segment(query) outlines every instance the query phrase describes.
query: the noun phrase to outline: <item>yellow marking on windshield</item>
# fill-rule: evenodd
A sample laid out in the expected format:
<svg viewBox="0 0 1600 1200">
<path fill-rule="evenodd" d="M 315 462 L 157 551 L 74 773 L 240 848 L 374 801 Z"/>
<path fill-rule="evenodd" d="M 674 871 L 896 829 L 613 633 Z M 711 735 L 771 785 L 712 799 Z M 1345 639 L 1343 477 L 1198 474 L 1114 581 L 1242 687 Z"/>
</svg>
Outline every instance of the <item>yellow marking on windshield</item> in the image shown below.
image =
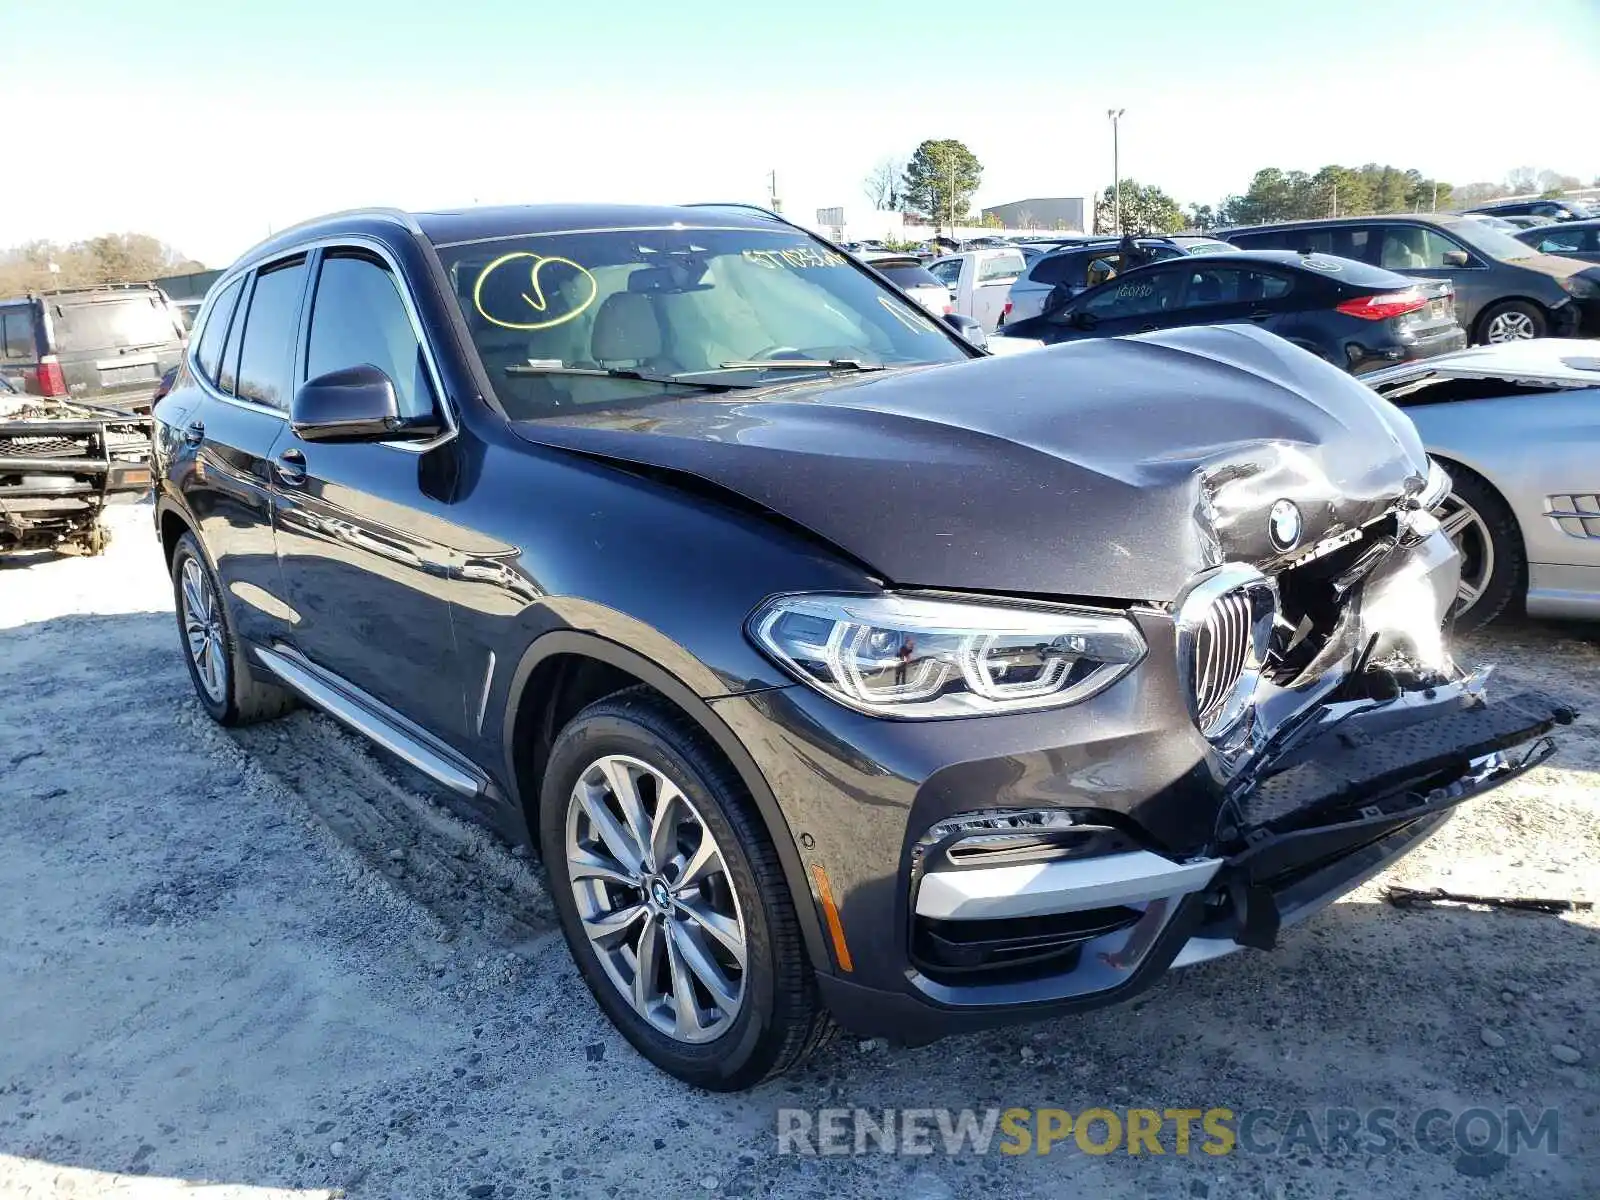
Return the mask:
<svg viewBox="0 0 1600 1200">
<path fill-rule="evenodd" d="M 594 302 L 598 293 L 598 285 L 593 275 L 583 266 L 565 257 L 545 256 L 530 252 L 512 252 L 495 259 L 480 272 L 473 289 L 474 306 L 483 318 L 495 325 L 513 330 L 536 330 L 554 327 L 576 318 Z M 532 293 L 519 292 L 521 300 L 534 312 L 543 314 L 549 311 L 550 303 L 540 279 L 540 272 L 551 263 L 571 268 L 588 287 L 588 296 L 568 310 L 553 317 L 528 322 L 507 320 L 496 316 L 485 309 L 482 298 L 484 284 L 491 274 L 509 262 L 522 259 L 531 260 L 528 286 Z"/>
<path fill-rule="evenodd" d="M 903 306 L 884 296 L 878 296 L 877 301 L 887 312 L 907 328 L 916 333 L 925 334 L 932 332 L 932 326 L 917 315 L 907 311 Z"/>
</svg>

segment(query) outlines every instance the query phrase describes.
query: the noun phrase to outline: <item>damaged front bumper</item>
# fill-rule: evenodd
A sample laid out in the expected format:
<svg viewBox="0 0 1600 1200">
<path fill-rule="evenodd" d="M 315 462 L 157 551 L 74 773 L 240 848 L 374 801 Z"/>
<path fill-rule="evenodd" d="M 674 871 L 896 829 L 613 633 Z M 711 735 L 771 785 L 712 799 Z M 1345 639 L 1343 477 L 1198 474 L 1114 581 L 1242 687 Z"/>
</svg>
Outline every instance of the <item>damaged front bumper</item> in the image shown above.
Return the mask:
<svg viewBox="0 0 1600 1200">
<path fill-rule="evenodd" d="M 1546 734 L 1575 716 L 1568 707 L 1536 692 L 1485 702 L 1477 677 L 1350 710 L 1329 705 L 1323 721 L 1281 748 L 1234 804 L 1224 837 L 1206 854 L 1183 859 L 1141 847 L 1086 858 L 925 874 L 912 895 L 912 960 L 904 993 L 860 988 L 838 977 L 821 979 L 824 992 L 843 1024 L 861 1033 L 919 1042 L 954 1032 L 1120 1002 L 1149 986 L 1169 968 L 1204 961 L 1247 947 L 1271 949 L 1281 931 L 1327 906 L 1417 846 L 1443 824 L 1454 807 L 1516 777 L 1544 760 L 1554 748 Z M 976 963 L 983 954 L 1012 954 L 1013 970 L 961 972 L 962 950 Z M 925 961 L 935 938 L 940 964 Z"/>
</svg>

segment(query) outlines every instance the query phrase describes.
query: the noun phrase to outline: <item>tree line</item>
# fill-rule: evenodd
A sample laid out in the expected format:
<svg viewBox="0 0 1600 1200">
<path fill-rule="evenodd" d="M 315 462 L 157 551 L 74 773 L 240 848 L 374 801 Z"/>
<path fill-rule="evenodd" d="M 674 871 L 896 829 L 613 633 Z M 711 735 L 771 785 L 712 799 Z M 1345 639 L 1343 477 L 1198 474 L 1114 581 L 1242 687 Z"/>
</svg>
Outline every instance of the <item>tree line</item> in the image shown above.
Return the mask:
<svg viewBox="0 0 1600 1200">
<path fill-rule="evenodd" d="M 1457 185 L 1425 175 L 1419 170 L 1369 162 L 1360 166 L 1328 165 L 1315 172 L 1269 167 L 1257 171 L 1244 192 L 1227 197 L 1218 204 L 1181 204 L 1159 186 L 1122 179 L 1119 225 L 1117 188 L 1108 186 L 1096 202 L 1095 230 L 1154 234 L 1320 217 L 1415 211 L 1440 211 L 1480 204 L 1503 196 L 1533 194 L 1554 195 L 1583 186 L 1580 177 L 1528 166 L 1511 171 L 1502 181 Z M 908 160 L 892 156 L 881 159 L 863 181 L 863 192 L 875 210 L 896 210 L 918 215 L 936 227 L 978 223 L 969 218 L 971 200 L 981 182 L 983 168 L 973 151 L 956 139 L 932 139 L 922 142 Z"/>
<path fill-rule="evenodd" d="M 20 295 L 33 291 L 94 286 L 103 284 L 144 282 L 155 278 L 206 270 L 204 265 L 150 235 L 137 233 L 107 234 L 67 244 L 40 239 L 0 252 L 0 298 Z"/>
</svg>

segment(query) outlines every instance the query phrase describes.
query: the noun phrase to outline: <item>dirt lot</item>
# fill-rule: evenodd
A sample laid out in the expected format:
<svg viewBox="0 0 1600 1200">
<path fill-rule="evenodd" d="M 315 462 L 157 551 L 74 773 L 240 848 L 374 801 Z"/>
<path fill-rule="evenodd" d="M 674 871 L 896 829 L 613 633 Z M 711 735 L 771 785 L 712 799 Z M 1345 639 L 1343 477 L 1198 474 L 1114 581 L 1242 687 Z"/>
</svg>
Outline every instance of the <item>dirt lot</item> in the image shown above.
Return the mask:
<svg viewBox="0 0 1600 1200">
<path fill-rule="evenodd" d="M 308 713 L 233 734 L 211 725 L 191 698 L 147 509 L 126 508 L 107 557 L 16 562 L 0 568 L 0 1067 L 0 1195 L 129 1197 L 325 1195 L 342 1187 L 351 1197 L 678 1196 L 1538 1197 L 1599 1195 L 1600 915 L 1559 918 L 1483 910 L 1397 913 L 1378 901 L 1383 881 L 1505 894 L 1600 896 L 1600 655 L 1594 629 L 1513 624 L 1469 645 L 1464 656 L 1501 663 L 1499 684 L 1556 687 L 1591 714 L 1565 734 L 1555 762 L 1464 811 L 1425 848 L 1264 955 L 1251 952 L 1176 974 L 1130 1007 L 908 1051 L 842 1039 L 799 1073 L 739 1098 L 693 1094 L 647 1067 L 605 1023 L 579 982 L 554 929 L 538 869 L 442 808 L 439 798 L 322 717 Z M 1311 1148 L 1225 1156 L 1034 1155 L 806 1158 L 775 1153 L 779 1107 L 954 1108 L 993 1106 L 1395 1109 L 1402 1125 L 1427 1107 L 1559 1110 L 1559 1152 L 1502 1157 L 1411 1149 L 1366 1155 Z"/>
</svg>

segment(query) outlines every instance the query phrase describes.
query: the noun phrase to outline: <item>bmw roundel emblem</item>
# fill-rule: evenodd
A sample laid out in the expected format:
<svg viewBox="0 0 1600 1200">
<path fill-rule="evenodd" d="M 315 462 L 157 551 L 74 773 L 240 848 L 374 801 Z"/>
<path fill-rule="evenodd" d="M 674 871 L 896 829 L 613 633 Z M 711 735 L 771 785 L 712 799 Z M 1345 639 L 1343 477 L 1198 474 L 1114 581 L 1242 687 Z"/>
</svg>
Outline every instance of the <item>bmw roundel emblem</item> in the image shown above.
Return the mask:
<svg viewBox="0 0 1600 1200">
<path fill-rule="evenodd" d="M 1269 518 L 1269 537 L 1274 547 L 1281 552 L 1292 550 L 1298 545 L 1302 534 L 1303 524 L 1301 512 L 1292 500 L 1280 499 L 1271 508 Z"/>
</svg>

